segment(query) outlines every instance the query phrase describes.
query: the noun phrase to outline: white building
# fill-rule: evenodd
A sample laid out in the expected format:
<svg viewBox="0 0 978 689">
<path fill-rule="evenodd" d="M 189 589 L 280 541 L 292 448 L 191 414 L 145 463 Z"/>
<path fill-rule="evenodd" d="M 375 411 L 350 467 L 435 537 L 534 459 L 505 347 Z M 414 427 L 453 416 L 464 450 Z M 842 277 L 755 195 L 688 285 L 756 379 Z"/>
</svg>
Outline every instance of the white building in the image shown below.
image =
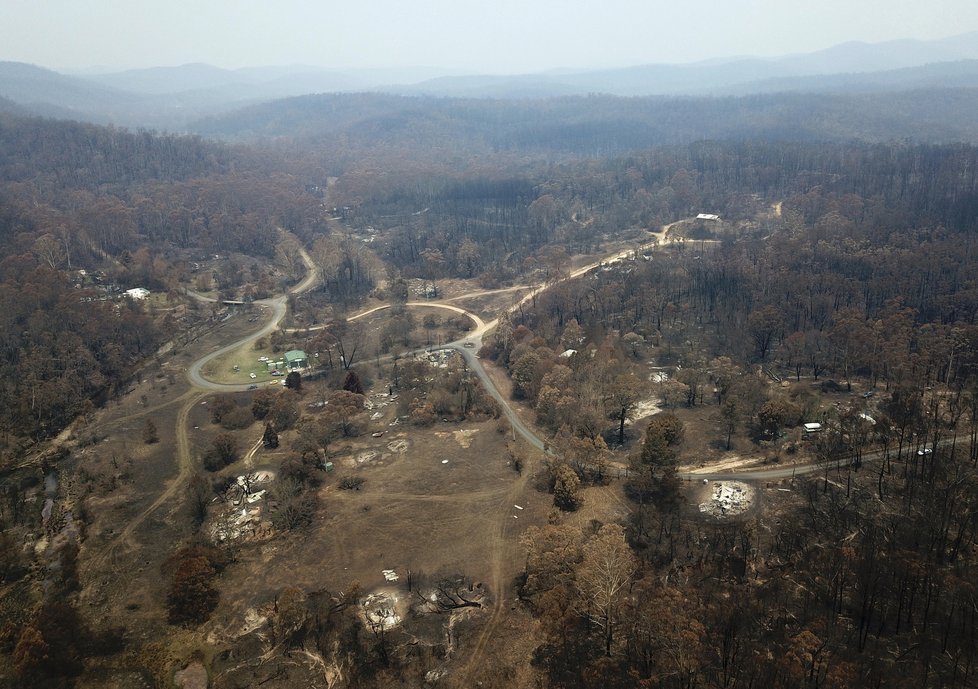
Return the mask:
<svg viewBox="0 0 978 689">
<path fill-rule="evenodd" d="M 125 293 L 126 296 L 134 300 L 144 300 L 148 297 L 150 293 L 147 289 L 139 287 L 128 290 Z"/>
</svg>

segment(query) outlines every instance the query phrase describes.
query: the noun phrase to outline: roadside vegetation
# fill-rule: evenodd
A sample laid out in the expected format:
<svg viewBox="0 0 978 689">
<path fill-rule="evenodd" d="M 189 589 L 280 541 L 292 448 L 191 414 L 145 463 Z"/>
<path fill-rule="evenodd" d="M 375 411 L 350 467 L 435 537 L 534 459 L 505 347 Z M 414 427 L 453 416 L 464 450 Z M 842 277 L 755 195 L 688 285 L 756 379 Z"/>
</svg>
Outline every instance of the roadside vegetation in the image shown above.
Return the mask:
<svg viewBox="0 0 978 689">
<path fill-rule="evenodd" d="M 199 665 L 212 687 L 709 687 L 974 687 L 978 642 L 972 577 L 978 545 L 978 284 L 976 148 L 969 145 L 732 141 L 581 149 L 587 127 L 549 128 L 531 141 L 500 132 L 495 145 L 478 148 L 459 130 L 436 147 L 419 144 L 410 125 L 387 136 L 301 137 L 244 147 L 6 115 L 0 124 L 0 301 L 5 325 L 0 334 L 0 687 L 173 686 L 175 673 Z M 206 354 L 236 343 L 204 376 L 235 386 L 205 390 L 185 373 Z M 295 349 L 309 353 L 301 371 L 270 371 L 266 361 Z M 412 117 L 438 130 L 425 101 Z"/>
</svg>

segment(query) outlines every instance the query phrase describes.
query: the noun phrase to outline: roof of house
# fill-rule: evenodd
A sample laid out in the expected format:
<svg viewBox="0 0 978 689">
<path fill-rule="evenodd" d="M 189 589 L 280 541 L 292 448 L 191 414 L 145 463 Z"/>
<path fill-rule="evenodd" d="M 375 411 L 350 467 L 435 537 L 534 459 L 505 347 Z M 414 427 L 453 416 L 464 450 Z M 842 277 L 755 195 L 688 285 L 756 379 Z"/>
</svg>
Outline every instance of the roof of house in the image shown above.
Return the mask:
<svg viewBox="0 0 978 689">
<path fill-rule="evenodd" d="M 286 362 L 289 362 L 308 359 L 308 358 L 305 352 L 301 350 L 290 350 L 285 353 L 285 358 Z"/>
</svg>

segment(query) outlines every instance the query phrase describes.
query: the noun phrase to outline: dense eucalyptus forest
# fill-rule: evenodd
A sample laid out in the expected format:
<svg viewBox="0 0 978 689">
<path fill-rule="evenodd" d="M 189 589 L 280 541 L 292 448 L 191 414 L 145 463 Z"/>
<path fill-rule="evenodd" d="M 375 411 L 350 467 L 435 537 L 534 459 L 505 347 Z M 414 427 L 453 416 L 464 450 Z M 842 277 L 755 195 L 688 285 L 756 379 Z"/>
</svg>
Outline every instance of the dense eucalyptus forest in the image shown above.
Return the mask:
<svg viewBox="0 0 978 689">
<path fill-rule="evenodd" d="M 169 135 L 0 113 L 0 530 L 0 686 L 173 686 L 175 670 L 200 664 L 213 686 L 483 687 L 969 687 L 978 685 L 978 613 L 974 577 L 978 546 L 978 151 L 962 112 L 974 95 L 964 89 L 921 99 L 921 94 L 854 96 L 773 95 L 740 99 L 621 99 L 606 97 L 505 101 L 354 95 L 292 98 L 198 124 L 199 135 Z M 429 468 L 412 475 L 405 448 L 483 429 L 477 459 L 500 470 L 501 498 L 474 479 L 456 480 L 453 491 L 498 499 L 509 512 L 491 513 L 466 537 L 493 558 L 472 573 L 454 557 L 422 559 L 396 587 L 412 604 L 411 623 L 392 627 L 364 612 L 370 584 L 343 572 L 383 529 L 361 526 L 392 507 L 355 501 L 383 483 L 366 443 L 400 442 L 391 502 L 420 486 L 415 511 L 388 520 L 419 524 L 450 501 L 427 490 Z M 315 375 L 252 379 L 220 397 L 184 381 L 193 362 L 259 327 L 280 294 L 286 321 L 247 346 L 276 356 L 304 348 L 319 358 Z M 743 515 L 717 519 L 698 510 L 696 461 L 742 455 L 785 472 L 746 478 L 764 498 Z M 478 354 L 507 394 L 495 400 L 469 359 L 430 366 L 409 353 L 473 329 L 460 315 L 481 309 L 489 322 Z M 232 540 L 227 514 L 250 508 L 256 466 L 277 476 L 265 499 L 271 514 L 250 539 Z M 412 317 L 417 298 L 437 302 L 447 289 L 456 313 Z M 509 402 L 543 447 L 518 441 Z M 938 100 L 958 130 L 926 128 Z M 472 305 L 464 299 L 511 293 L 512 301 Z M 371 307 L 390 314 L 381 325 L 363 325 Z M 154 293 L 145 302 L 121 296 L 139 286 Z M 801 424 L 814 421 L 825 428 L 810 438 Z"/>
</svg>

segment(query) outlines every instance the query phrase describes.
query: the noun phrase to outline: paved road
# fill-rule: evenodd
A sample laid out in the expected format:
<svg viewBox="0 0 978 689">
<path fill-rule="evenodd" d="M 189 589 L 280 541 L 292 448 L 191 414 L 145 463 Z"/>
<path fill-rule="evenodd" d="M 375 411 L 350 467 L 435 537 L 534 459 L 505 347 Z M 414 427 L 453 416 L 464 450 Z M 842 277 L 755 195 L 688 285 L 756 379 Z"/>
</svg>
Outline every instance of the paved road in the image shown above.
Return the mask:
<svg viewBox="0 0 978 689">
<path fill-rule="evenodd" d="M 235 392 L 248 390 L 254 383 L 230 384 L 222 384 L 213 382 L 203 377 L 202 372 L 203 367 L 216 358 L 249 344 L 276 331 L 287 312 L 287 296 L 283 295 L 269 299 L 256 301 L 254 305 L 266 310 L 271 309 L 271 318 L 260 330 L 210 353 L 193 363 L 187 371 L 188 378 L 193 385 L 199 388 L 212 391 Z M 318 282 L 318 271 L 313 261 L 306 251 L 299 248 L 308 273 L 304 279 L 289 290 L 289 294 L 299 294 L 310 290 Z M 201 298 L 207 300 L 206 296 Z"/>
<path fill-rule="evenodd" d="M 424 301 L 422 302 L 406 302 L 404 306 L 411 307 L 427 307 L 445 309 L 466 316 L 474 321 L 477 331 L 482 332 L 486 329 L 486 323 L 477 315 L 460 307 L 438 301 Z M 379 311 L 389 309 L 393 306 L 389 304 L 384 304 L 359 313 L 348 318 L 347 321 L 354 321 Z M 311 330 L 324 327 L 324 325 L 308 328 Z"/>
<path fill-rule="evenodd" d="M 491 396 L 497 400 L 515 432 L 520 434 L 531 445 L 541 450 L 550 446 L 523 422 L 508 400 L 504 398 L 488 374 L 476 353 L 481 345 L 481 333 L 440 348 L 458 351 L 464 359 L 469 369 L 475 373 Z M 738 472 L 729 471 L 712 473 L 701 472 L 680 474 L 681 479 L 693 481 L 710 480 L 768 481 L 804 475 L 845 466 L 851 459 L 846 458 L 827 462 L 787 466 L 765 469 L 748 469 Z M 863 461 L 880 457 L 881 453 L 865 454 Z M 471 342 L 475 345 L 471 348 L 465 346 L 465 342 Z"/>
<path fill-rule="evenodd" d="M 451 349 L 459 352 L 465 361 L 469 369 L 474 372 L 489 393 L 499 404 L 515 432 L 520 434 L 525 440 L 538 449 L 543 450 L 548 445 L 534 433 L 523 421 L 513 408 L 510 402 L 505 399 L 490 377 L 476 353 L 481 346 L 481 333 L 458 342 L 447 345 L 442 349 Z M 465 342 L 472 343 L 471 348 L 465 346 Z"/>
<path fill-rule="evenodd" d="M 229 392 L 244 391 L 249 389 L 252 383 L 232 384 L 222 384 L 213 382 L 204 378 L 201 372 L 204 366 L 216 358 L 254 342 L 258 339 L 275 332 L 286 313 L 286 296 L 281 296 L 276 298 L 253 302 L 258 306 L 271 309 L 272 317 L 262 329 L 246 337 L 224 346 L 199 359 L 190 366 L 187 372 L 190 382 L 196 387 L 208 390 Z"/>
<path fill-rule="evenodd" d="M 482 345 L 482 336 L 498 325 L 500 317 L 486 322 L 476 314 L 457 306 L 440 301 L 407 302 L 410 307 L 442 308 L 468 317 L 475 323 L 475 328 L 463 338 L 437 348 L 459 352 L 470 370 L 475 374 L 492 397 L 499 403 L 513 430 L 534 447 L 544 450 L 549 444 L 527 426 L 510 403 L 497 388 L 477 355 Z M 275 331 L 286 314 L 286 295 L 255 302 L 259 306 L 272 310 L 271 318 L 261 330 L 208 354 L 191 365 L 187 373 L 193 385 L 205 390 L 232 392 L 248 390 L 252 384 L 219 384 L 205 379 L 201 373 L 202 368 L 215 358 L 248 344 Z M 685 480 L 740 480 L 769 481 L 823 471 L 827 463 L 807 464 L 737 472 L 687 473 L 680 475 Z M 557 280 L 535 286 L 517 302 L 507 310 L 509 314 L 559 283 L 582 276 L 600 267 L 624 260 L 638 251 L 643 251 L 658 245 L 657 239 L 631 249 L 623 250 L 578 268 Z M 310 290 L 318 279 L 317 269 L 304 249 L 302 255 L 307 267 L 307 277 L 289 291 L 299 293 Z M 381 310 L 388 309 L 391 305 L 381 305 L 351 316 L 348 320 L 356 320 Z M 828 462 L 829 469 L 844 465 L 850 460 L 845 459 Z M 664 227 L 664 236 L 675 223 Z M 436 351 L 432 349 L 420 349 L 416 352 Z M 324 326 L 299 329 L 313 330 Z M 464 296 L 478 296 L 478 292 Z"/>
</svg>

